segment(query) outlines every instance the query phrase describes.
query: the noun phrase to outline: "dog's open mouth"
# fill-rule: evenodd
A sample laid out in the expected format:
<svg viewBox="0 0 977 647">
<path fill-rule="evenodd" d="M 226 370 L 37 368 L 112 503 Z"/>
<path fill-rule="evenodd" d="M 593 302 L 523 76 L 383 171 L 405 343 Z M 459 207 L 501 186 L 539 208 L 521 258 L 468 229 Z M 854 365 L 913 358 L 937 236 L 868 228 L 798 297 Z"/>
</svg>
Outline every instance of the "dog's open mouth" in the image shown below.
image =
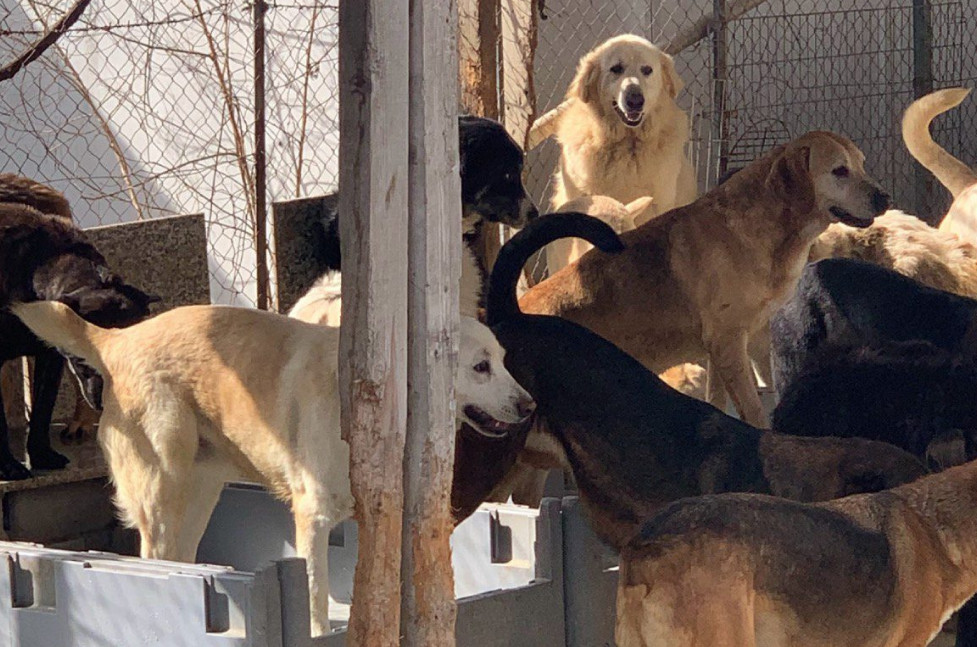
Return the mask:
<svg viewBox="0 0 977 647">
<path fill-rule="evenodd" d="M 830 213 L 839 221 L 843 224 L 858 228 L 865 228 L 870 226 L 875 218 L 864 219 L 856 217 L 846 210 L 836 206 L 833 206 L 829 208 Z"/>
<path fill-rule="evenodd" d="M 463 410 L 464 414 L 472 425 L 474 429 L 483 435 L 492 438 L 499 438 L 505 436 L 525 422 L 525 420 L 514 423 L 506 423 L 498 420 L 476 406 L 470 404 L 465 406 Z"/>
<path fill-rule="evenodd" d="M 621 109 L 617 102 L 614 102 L 613 105 L 615 110 L 625 125 L 632 128 L 640 125 L 644 117 L 644 111 L 626 111 Z"/>
</svg>

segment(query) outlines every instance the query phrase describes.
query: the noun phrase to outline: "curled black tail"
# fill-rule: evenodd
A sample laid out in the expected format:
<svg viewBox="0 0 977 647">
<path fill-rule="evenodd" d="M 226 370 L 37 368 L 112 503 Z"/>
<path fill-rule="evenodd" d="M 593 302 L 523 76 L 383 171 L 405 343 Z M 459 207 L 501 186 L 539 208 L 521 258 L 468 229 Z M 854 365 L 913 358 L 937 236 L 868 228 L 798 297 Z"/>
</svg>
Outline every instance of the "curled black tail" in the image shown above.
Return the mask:
<svg viewBox="0 0 977 647">
<path fill-rule="evenodd" d="M 617 252 L 624 249 L 624 245 L 610 226 L 598 219 L 579 212 L 562 212 L 545 215 L 533 220 L 503 245 L 492 269 L 489 284 L 487 304 L 487 324 L 492 326 L 510 317 L 520 313 L 516 292 L 518 279 L 524 265 L 531 256 L 550 242 L 567 237 L 580 237 L 604 252 Z"/>
</svg>

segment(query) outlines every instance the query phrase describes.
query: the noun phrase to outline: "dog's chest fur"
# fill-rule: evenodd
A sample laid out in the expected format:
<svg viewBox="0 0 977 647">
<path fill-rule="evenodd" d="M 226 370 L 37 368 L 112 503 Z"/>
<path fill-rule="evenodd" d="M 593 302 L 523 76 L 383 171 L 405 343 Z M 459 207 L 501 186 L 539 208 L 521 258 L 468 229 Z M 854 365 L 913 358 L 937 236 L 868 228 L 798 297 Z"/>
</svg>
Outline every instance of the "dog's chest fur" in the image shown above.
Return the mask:
<svg viewBox="0 0 977 647">
<path fill-rule="evenodd" d="M 554 206 L 583 195 L 607 195 L 625 203 L 650 194 L 661 211 L 675 207 L 678 177 L 686 161 L 683 150 L 685 139 L 680 130 L 681 124 L 687 124 L 687 119 L 681 111 L 675 108 L 668 111 L 657 111 L 647 117 L 661 125 L 649 125 L 638 131 L 619 126 L 609 129 L 605 126 L 591 123 L 599 117 L 589 116 L 583 119 L 569 118 L 564 120 L 565 125 L 557 135 L 562 147 L 562 153 L 555 177 Z M 590 107 L 577 106 L 571 109 L 580 113 L 591 113 Z M 593 124 L 588 128 L 579 128 L 580 123 Z M 668 120 L 679 120 L 679 127 Z"/>
</svg>

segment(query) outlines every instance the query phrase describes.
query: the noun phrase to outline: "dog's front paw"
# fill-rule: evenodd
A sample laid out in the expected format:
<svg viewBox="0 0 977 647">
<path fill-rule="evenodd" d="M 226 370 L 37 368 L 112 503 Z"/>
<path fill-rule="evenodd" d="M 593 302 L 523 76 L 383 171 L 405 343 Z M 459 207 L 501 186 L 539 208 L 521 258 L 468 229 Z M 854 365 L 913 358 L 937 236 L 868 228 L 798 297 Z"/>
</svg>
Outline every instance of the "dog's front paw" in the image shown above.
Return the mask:
<svg viewBox="0 0 977 647">
<path fill-rule="evenodd" d="M 12 457 L 0 459 L 0 480 L 25 480 L 32 476 L 31 472 L 21 463 Z"/>
<path fill-rule="evenodd" d="M 49 448 L 36 451 L 29 451 L 32 470 L 58 470 L 63 469 L 69 464 L 69 459 L 63 455 Z"/>
</svg>

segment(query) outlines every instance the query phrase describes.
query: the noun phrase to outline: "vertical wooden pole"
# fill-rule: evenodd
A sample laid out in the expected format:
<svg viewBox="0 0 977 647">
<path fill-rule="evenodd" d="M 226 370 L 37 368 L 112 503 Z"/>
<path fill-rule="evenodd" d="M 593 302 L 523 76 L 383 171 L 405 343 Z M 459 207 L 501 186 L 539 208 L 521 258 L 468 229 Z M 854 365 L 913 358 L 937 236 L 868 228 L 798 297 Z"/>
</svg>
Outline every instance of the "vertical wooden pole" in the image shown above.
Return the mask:
<svg viewBox="0 0 977 647">
<path fill-rule="evenodd" d="M 406 369 L 408 144 L 408 3 L 356 0 L 339 3 L 340 173 L 340 221 L 343 264 L 343 305 L 339 369 L 343 436 L 350 444 L 350 478 L 359 530 L 359 555 L 354 580 L 354 595 L 347 638 L 349 647 L 394 647 L 400 643 L 400 583 L 403 498 L 403 465 L 407 398 Z"/>
<path fill-rule="evenodd" d="M 461 110 L 466 114 L 479 115 L 483 113 L 481 106 L 481 70 L 480 65 L 478 11 L 480 0 L 458 0 L 458 38 L 460 93 Z"/>
<path fill-rule="evenodd" d="M 265 117 L 265 15 L 267 7 L 265 0 L 256 0 L 253 9 L 254 33 L 254 80 L 255 102 L 255 241 L 256 263 L 256 305 L 258 309 L 269 309 L 269 278 L 267 246 L 266 166 Z"/>
<path fill-rule="evenodd" d="M 479 74 L 478 79 L 478 96 L 479 110 L 475 114 L 501 121 L 501 108 L 499 99 L 500 51 L 499 42 L 501 31 L 500 18 L 501 0 L 477 0 Z M 481 259 L 486 269 L 491 270 L 501 245 L 499 224 L 485 223 L 482 228 L 481 237 Z"/>
<path fill-rule="evenodd" d="M 407 439 L 404 460 L 405 493 L 402 578 L 402 646 L 413 647 L 454 645 L 455 607 L 453 577 L 449 540 L 453 526 L 450 508 L 455 429 L 453 394 L 458 348 L 458 280 L 461 270 L 461 211 L 457 121 L 458 75 L 445 75 L 442 71 L 457 69 L 457 14 L 454 0 L 410 0 L 410 60 L 409 157 L 408 404 Z"/>
</svg>

